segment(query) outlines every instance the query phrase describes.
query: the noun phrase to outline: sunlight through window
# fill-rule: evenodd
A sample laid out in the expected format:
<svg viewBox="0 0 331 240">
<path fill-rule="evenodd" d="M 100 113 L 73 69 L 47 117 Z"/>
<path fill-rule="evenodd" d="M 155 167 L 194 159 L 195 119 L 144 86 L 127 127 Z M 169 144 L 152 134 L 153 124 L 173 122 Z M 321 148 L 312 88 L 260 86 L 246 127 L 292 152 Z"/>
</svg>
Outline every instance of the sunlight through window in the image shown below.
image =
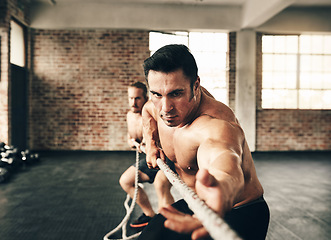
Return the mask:
<svg viewBox="0 0 331 240">
<path fill-rule="evenodd" d="M 23 27 L 18 24 L 14 21 L 11 21 L 10 41 L 10 62 L 18 66 L 23 67 L 25 66 L 25 56 L 24 51 L 25 53 L 24 36 L 24 32 Z"/>
<path fill-rule="evenodd" d="M 262 76 L 262 108 L 319 109 L 331 109 L 330 93 L 331 91 L 331 36 L 327 35 L 300 35 L 280 36 L 266 35 L 262 37 L 262 59 L 263 63 Z"/>
</svg>

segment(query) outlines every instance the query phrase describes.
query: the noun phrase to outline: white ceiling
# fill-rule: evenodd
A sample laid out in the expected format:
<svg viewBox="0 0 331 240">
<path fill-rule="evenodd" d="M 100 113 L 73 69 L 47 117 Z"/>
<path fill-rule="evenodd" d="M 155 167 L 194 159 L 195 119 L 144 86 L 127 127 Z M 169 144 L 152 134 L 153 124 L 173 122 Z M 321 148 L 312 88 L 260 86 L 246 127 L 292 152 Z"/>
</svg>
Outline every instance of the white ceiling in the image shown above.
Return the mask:
<svg viewBox="0 0 331 240">
<path fill-rule="evenodd" d="M 178 4 L 211 5 L 243 5 L 249 2 L 254 2 L 254 0 L 30 0 L 30 2 L 41 2 L 53 4 L 74 3 L 78 3 L 76 4 L 87 2 L 98 4 L 96 3 L 138 3 L 143 4 L 147 3 L 152 4 Z M 300 6 L 331 6 L 331 0 L 296 0 L 292 1 L 286 0 L 277 2 L 291 2 L 295 5 Z M 272 2 L 272 0 L 265 0 L 266 2 L 268 1 Z"/>
<path fill-rule="evenodd" d="M 139 3 L 146 4 L 144 3 L 155 4 L 198 4 L 202 5 L 209 4 L 221 5 L 228 4 L 233 5 L 231 4 L 239 5 L 243 4 L 243 3 L 248 0 L 30 0 L 30 2 L 48 2 L 51 4 L 71 2 L 72 3 L 82 3 L 86 2 L 101 3 L 99 2 L 108 3 Z"/>
<path fill-rule="evenodd" d="M 126 28 L 153 29 L 157 30 L 164 29 L 169 29 L 178 30 L 174 28 L 185 30 L 196 29 L 218 29 L 223 30 L 253 29 L 259 27 L 277 15 L 291 8 L 307 9 L 317 7 L 321 9 L 325 8 L 331 10 L 331 0 L 30 0 L 31 6 L 31 26 L 37 28 Z"/>
</svg>

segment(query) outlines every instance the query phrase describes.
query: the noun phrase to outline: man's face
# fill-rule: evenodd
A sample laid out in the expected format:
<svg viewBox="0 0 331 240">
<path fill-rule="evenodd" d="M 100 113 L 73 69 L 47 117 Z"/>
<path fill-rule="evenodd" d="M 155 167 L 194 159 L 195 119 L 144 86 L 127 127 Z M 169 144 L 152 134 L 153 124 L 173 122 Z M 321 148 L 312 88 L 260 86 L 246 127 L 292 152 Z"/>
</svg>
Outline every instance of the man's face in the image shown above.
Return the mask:
<svg viewBox="0 0 331 240">
<path fill-rule="evenodd" d="M 145 104 L 146 100 L 144 97 L 142 89 L 134 87 L 129 87 L 128 90 L 128 95 L 129 105 L 131 109 L 132 112 L 137 113 L 141 112 L 144 104 Z"/>
<path fill-rule="evenodd" d="M 190 85 L 190 80 L 186 77 L 181 69 L 180 69 L 173 72 L 167 73 L 150 70 L 148 76 L 149 89 L 152 95 L 151 99 L 159 115 L 166 125 L 170 127 L 183 126 L 189 121 L 196 106 L 196 100 L 197 88 L 199 85 L 199 81 L 196 81 L 192 92 Z"/>
</svg>

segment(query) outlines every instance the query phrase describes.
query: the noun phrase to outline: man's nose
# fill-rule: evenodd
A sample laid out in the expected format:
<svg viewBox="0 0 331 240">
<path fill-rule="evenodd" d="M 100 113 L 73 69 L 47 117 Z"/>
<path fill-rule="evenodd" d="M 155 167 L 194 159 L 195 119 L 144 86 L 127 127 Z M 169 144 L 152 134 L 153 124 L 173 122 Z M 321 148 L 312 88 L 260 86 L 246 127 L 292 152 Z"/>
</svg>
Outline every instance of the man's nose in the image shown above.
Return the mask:
<svg viewBox="0 0 331 240">
<path fill-rule="evenodd" d="M 169 112 L 173 109 L 173 105 L 172 101 L 168 98 L 166 98 L 166 97 L 162 99 L 162 110 L 164 113 L 168 113 Z"/>
</svg>

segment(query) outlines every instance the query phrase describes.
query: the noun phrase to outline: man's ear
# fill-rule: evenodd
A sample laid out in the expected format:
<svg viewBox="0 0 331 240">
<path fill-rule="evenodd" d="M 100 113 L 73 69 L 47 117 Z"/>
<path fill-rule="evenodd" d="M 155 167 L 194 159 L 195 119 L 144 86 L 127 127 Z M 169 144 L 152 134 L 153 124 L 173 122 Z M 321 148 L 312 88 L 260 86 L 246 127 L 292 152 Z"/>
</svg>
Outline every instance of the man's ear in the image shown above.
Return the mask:
<svg viewBox="0 0 331 240">
<path fill-rule="evenodd" d="M 197 93 L 198 88 L 199 90 L 200 84 L 200 77 L 198 76 L 194 84 L 194 90 L 195 96 Z"/>
</svg>

